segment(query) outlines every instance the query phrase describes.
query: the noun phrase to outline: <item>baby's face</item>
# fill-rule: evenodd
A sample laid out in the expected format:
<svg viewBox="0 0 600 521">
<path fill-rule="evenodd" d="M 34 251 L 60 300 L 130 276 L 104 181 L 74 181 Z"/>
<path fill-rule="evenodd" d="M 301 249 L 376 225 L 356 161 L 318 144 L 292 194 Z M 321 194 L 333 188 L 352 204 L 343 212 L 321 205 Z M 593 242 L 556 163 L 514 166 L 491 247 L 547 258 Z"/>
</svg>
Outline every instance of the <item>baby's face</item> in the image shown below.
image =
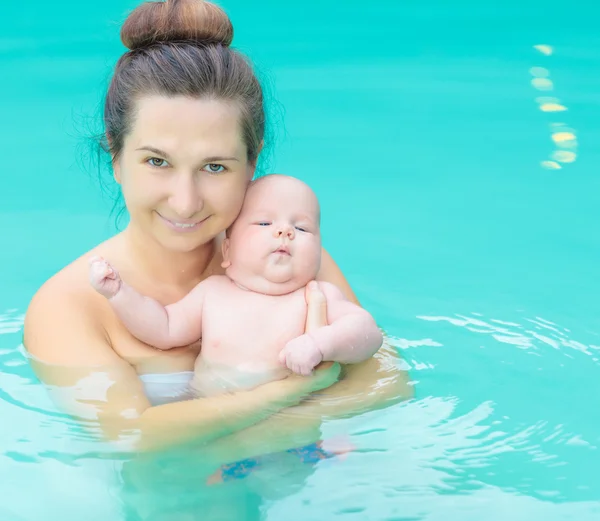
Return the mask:
<svg viewBox="0 0 600 521">
<path fill-rule="evenodd" d="M 284 294 L 302 287 L 315 278 L 320 267 L 321 249 L 319 204 L 315 195 L 309 187 L 299 180 L 282 176 L 267 176 L 250 187 L 241 212 L 224 244 L 224 265 L 230 278 L 247 289 L 268 294 Z"/>
</svg>

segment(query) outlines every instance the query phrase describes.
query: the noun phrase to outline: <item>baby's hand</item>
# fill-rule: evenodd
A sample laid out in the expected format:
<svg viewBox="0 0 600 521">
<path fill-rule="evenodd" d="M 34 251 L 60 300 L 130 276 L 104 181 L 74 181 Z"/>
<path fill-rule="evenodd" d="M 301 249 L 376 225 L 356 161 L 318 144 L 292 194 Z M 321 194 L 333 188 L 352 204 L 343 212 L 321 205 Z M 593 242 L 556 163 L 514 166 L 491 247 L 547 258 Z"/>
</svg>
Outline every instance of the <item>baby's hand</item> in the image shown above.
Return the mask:
<svg viewBox="0 0 600 521">
<path fill-rule="evenodd" d="M 119 290 L 121 286 L 121 278 L 115 269 L 104 259 L 96 256 L 91 258 L 89 261 L 90 267 L 89 277 L 91 285 L 102 295 L 107 298 L 113 297 Z"/>
<path fill-rule="evenodd" d="M 292 372 L 305 376 L 311 375 L 314 368 L 323 361 L 323 355 L 316 342 L 308 333 L 289 341 L 280 353 L 279 358 L 280 363 L 287 366 Z"/>
</svg>

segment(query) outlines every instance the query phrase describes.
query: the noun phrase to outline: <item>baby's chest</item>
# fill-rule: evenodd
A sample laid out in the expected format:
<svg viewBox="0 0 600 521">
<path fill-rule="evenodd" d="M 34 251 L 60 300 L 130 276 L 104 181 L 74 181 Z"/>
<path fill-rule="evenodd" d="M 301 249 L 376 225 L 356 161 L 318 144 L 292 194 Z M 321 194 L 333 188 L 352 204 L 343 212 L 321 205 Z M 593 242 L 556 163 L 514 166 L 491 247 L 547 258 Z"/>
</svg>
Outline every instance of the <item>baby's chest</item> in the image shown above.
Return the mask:
<svg viewBox="0 0 600 521">
<path fill-rule="evenodd" d="M 247 345 L 256 343 L 260 345 L 271 344 L 281 345 L 303 333 L 306 316 L 306 304 L 303 296 L 291 295 L 280 297 L 273 297 L 261 295 L 247 295 L 246 298 L 233 299 L 227 303 L 223 300 L 215 299 L 205 310 L 203 318 L 203 342 L 214 340 L 230 341 L 237 343 L 242 342 Z"/>
</svg>

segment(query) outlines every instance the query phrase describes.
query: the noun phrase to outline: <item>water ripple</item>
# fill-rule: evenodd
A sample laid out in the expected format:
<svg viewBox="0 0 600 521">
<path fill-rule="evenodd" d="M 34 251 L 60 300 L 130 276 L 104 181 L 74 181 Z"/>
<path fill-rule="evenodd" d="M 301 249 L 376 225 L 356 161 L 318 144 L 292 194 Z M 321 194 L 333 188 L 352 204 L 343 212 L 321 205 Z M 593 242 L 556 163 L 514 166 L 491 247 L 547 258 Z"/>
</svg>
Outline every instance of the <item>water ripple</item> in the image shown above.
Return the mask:
<svg viewBox="0 0 600 521">
<path fill-rule="evenodd" d="M 12 334 L 20 332 L 22 329 L 24 321 L 24 314 L 18 313 L 18 309 L 8 309 L 2 314 L 0 314 L 0 335 L 5 334 Z"/>
<path fill-rule="evenodd" d="M 531 318 L 524 318 L 522 323 L 495 319 L 484 320 L 478 316 L 473 317 L 457 314 L 453 316 L 431 316 L 421 315 L 416 317 L 421 320 L 431 322 L 445 322 L 465 329 L 473 333 L 487 335 L 501 343 L 512 345 L 520 349 L 529 350 L 538 350 L 546 346 L 559 350 L 565 347 L 592 357 L 600 348 L 593 344 L 587 344 L 583 342 L 569 337 L 571 333 L 568 329 L 562 328 L 556 324 L 539 317 Z M 564 354 L 569 355 L 568 351 Z"/>
</svg>

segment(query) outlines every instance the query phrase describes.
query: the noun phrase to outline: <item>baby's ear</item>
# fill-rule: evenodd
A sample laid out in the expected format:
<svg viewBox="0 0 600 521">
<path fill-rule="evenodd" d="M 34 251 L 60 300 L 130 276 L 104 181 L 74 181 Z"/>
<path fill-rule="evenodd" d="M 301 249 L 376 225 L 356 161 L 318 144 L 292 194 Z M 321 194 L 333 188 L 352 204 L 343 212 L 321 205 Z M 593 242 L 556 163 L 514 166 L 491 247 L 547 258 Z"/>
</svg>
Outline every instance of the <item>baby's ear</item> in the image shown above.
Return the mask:
<svg viewBox="0 0 600 521">
<path fill-rule="evenodd" d="M 225 238 L 222 243 L 222 254 L 223 260 L 221 264 L 222 268 L 226 269 L 231 266 L 231 262 L 229 258 L 230 239 L 229 238 Z"/>
</svg>

